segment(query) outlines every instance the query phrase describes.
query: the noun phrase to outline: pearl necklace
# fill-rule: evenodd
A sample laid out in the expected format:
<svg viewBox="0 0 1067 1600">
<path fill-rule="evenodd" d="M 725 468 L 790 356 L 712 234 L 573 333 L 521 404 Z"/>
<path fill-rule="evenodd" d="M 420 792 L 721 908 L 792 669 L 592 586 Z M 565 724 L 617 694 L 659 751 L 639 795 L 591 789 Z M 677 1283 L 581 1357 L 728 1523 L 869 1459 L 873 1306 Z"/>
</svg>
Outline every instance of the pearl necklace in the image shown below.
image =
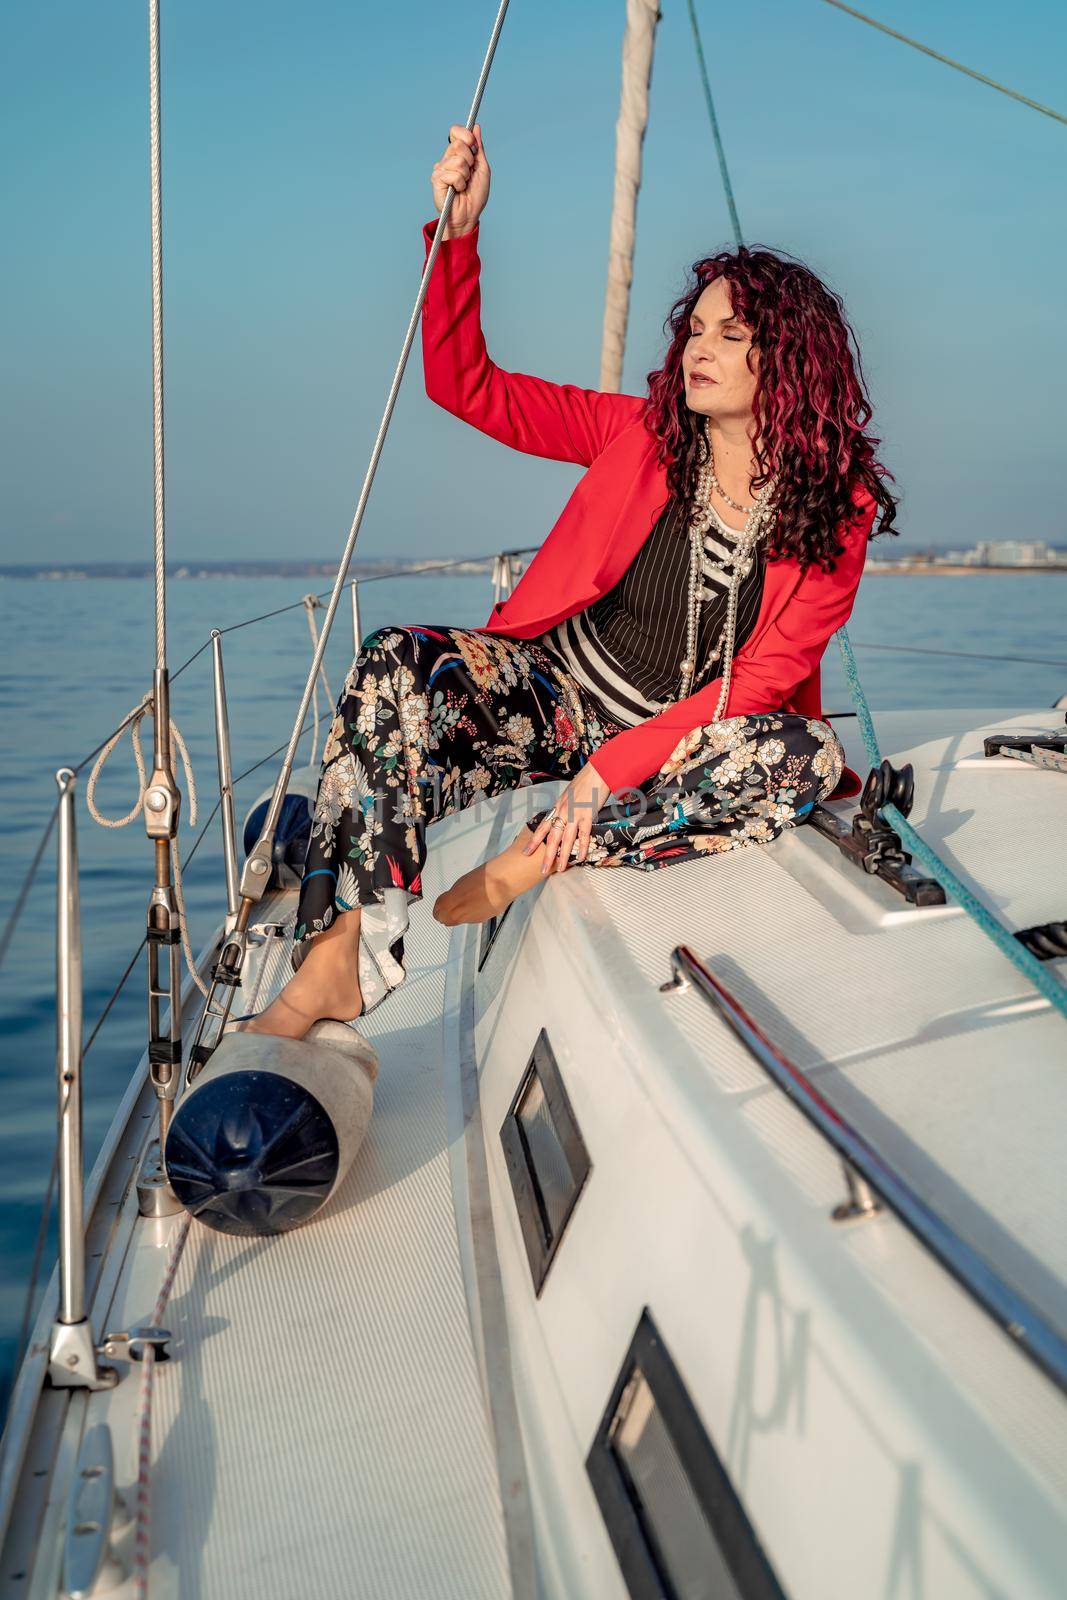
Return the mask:
<svg viewBox="0 0 1067 1600">
<path fill-rule="evenodd" d="M 709 566 L 728 573 L 726 616 L 712 659 L 722 653 L 722 685 L 712 721 L 719 721 L 727 703 L 732 673 L 739 590 L 743 579 L 751 569 L 757 545 L 770 529 L 775 517 L 769 503 L 778 482 L 776 474 L 757 495 L 751 507 L 741 506 L 722 491 L 715 473 L 712 440 L 704 419 L 707 456 L 698 473 L 695 516 L 689 526 L 690 550 L 685 654 L 680 663 L 681 680 L 675 700 L 685 699 L 690 691 L 696 666 L 696 649 L 700 601 L 710 595 L 700 582 L 705 560 L 704 536 L 717 514 L 709 496 L 714 488 L 732 508 L 747 514 L 743 530 L 728 530 L 736 540 L 735 549 L 720 561 L 708 561 Z"/>
</svg>

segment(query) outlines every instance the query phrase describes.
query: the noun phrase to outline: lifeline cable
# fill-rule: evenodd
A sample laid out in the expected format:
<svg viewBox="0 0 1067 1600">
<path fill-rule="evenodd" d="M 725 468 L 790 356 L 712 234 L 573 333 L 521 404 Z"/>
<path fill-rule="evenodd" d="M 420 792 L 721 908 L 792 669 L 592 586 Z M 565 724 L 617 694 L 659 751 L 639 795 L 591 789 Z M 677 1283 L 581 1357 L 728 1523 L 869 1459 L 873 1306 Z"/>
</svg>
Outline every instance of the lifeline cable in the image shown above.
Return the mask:
<svg viewBox="0 0 1067 1600">
<path fill-rule="evenodd" d="M 892 824 L 904 843 L 923 864 L 926 869 L 957 902 L 981 930 L 1063 1017 L 1067 1020 L 1067 989 L 970 890 L 922 837 L 893 803 L 887 803 L 880 807 L 881 814 Z M 868 759 L 873 767 L 880 767 L 882 759 L 868 701 L 862 686 L 846 627 L 842 625 L 836 633 L 848 686 L 854 702 Z"/>
</svg>

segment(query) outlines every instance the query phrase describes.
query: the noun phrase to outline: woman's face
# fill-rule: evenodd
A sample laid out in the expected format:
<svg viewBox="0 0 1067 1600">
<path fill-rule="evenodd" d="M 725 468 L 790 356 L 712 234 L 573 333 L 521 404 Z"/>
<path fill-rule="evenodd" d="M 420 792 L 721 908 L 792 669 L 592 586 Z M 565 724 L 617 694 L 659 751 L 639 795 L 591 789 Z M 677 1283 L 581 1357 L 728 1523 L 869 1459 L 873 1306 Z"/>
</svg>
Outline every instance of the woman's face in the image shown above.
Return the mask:
<svg viewBox="0 0 1067 1600">
<path fill-rule="evenodd" d="M 757 373 L 748 366 L 752 329 L 734 317 L 727 280 L 719 278 L 705 288 L 694 306 L 690 320 L 690 336 L 683 350 L 682 366 L 686 403 L 691 411 L 720 420 L 749 418 L 753 415 Z M 752 367 L 758 367 L 758 352 L 752 351 Z"/>
</svg>

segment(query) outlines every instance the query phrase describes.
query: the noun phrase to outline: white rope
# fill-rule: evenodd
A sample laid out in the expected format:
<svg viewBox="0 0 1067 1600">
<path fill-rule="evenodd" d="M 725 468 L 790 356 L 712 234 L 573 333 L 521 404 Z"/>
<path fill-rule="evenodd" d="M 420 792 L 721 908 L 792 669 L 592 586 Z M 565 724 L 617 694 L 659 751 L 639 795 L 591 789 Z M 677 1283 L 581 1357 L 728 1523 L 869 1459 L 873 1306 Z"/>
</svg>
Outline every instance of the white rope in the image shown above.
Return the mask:
<svg viewBox="0 0 1067 1600">
<path fill-rule="evenodd" d="M 141 740 L 140 723 L 152 711 L 152 696 L 149 691 L 131 712 L 124 724 L 104 745 L 92 769 L 86 788 L 86 803 L 92 819 L 105 828 L 117 829 L 128 825 L 142 812 L 148 778 Z M 104 765 L 128 727 L 130 732 L 139 783 L 139 793 L 135 805 L 125 817 L 114 819 L 104 816 L 95 803 L 96 784 Z M 204 997 L 210 992 L 197 971 L 189 938 L 178 840 L 176 835 L 169 840 L 170 852 L 182 945 L 189 974 Z M 198 805 L 194 769 L 185 741 L 175 722 L 170 719 L 170 737 L 178 750 L 184 767 L 189 795 L 189 826 L 196 827 Z"/>
<path fill-rule="evenodd" d="M 656 26 L 659 18 L 658 0 L 627 0 L 627 19 L 624 40 L 620 106 L 616 129 L 616 159 L 602 347 L 600 389 L 617 393 L 621 386 L 632 277 L 637 197 L 641 179 L 643 142 L 648 119 L 649 92 Z"/>
</svg>

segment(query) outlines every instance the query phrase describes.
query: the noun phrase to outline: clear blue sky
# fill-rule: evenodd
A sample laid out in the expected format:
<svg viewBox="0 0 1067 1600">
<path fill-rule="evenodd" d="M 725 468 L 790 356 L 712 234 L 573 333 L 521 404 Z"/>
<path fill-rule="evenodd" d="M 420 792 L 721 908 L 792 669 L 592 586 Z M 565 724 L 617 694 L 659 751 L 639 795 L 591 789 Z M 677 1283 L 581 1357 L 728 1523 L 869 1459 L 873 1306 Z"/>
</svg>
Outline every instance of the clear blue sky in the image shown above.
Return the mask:
<svg viewBox="0 0 1067 1600">
<path fill-rule="evenodd" d="M 452 122 L 464 119 L 494 11 L 493 0 L 399 6 L 267 0 L 163 0 L 168 547 L 173 558 L 340 553 L 421 269 L 420 224 L 432 214 L 428 176 Z M 1067 540 L 1063 480 L 1067 130 L 814 0 L 697 1 L 745 237 L 794 251 L 842 293 L 860 340 L 886 461 L 898 477 L 904 537 L 950 544 L 1008 532 Z M 5 244 L 0 260 L 0 560 L 146 558 L 151 548 L 146 32 L 143 6 L 24 0 L 4 9 L 0 95 Z M 597 380 L 624 4 L 619 0 L 513 0 L 482 114 L 494 188 L 483 226 L 485 320 L 491 353 L 504 366 L 593 386 Z M 356 556 L 469 554 L 542 539 L 578 475 L 575 469 L 518 456 L 446 416 L 425 399 L 417 344 Z M 661 322 L 689 261 L 731 242 L 683 0 L 661 0 L 625 388 L 639 392 L 662 347 Z M 1067 105 L 1067 13 L 1061 1 L 866 0 L 878 18 L 1062 111 Z"/>
</svg>

